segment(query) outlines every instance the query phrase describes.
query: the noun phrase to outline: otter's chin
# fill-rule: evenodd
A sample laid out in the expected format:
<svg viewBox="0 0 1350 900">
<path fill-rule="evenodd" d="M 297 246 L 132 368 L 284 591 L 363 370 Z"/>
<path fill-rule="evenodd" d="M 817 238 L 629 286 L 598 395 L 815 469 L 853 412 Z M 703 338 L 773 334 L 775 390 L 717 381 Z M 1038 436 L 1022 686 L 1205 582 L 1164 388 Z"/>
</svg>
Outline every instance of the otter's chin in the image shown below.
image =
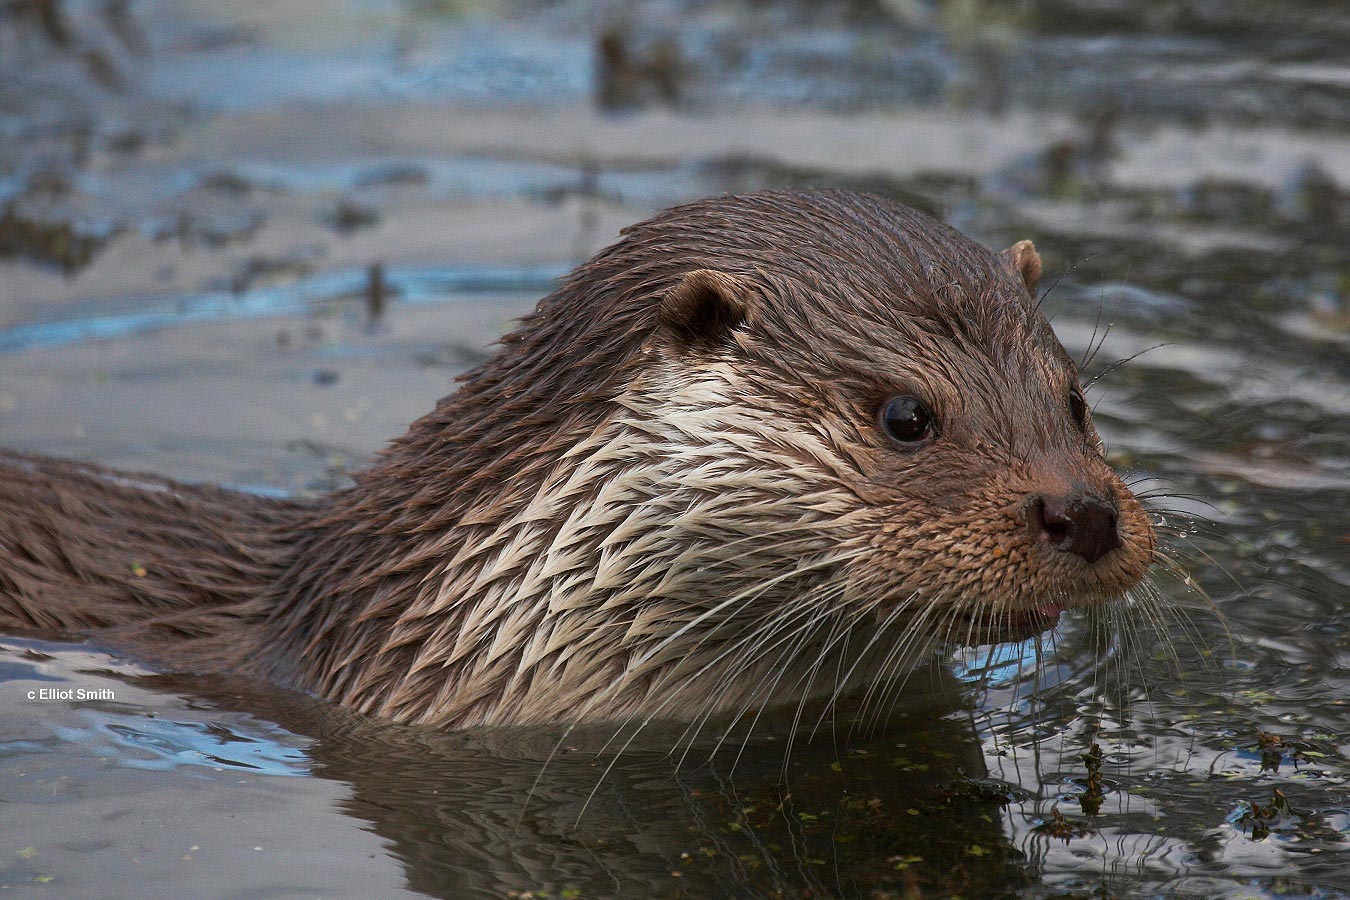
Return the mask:
<svg viewBox="0 0 1350 900">
<path fill-rule="evenodd" d="M 994 611 L 984 607 L 958 613 L 954 618 L 950 634 L 955 644 L 967 646 L 1021 642 L 1052 630 L 1059 624 L 1064 607 L 1056 603 L 1046 602 L 1022 609 Z"/>
<path fill-rule="evenodd" d="M 1020 642 L 1054 629 L 1059 623 L 1064 609 L 1056 604 L 1047 603 L 1037 606 L 1032 609 L 1003 614 L 994 620 L 987 636 L 986 643 Z"/>
</svg>

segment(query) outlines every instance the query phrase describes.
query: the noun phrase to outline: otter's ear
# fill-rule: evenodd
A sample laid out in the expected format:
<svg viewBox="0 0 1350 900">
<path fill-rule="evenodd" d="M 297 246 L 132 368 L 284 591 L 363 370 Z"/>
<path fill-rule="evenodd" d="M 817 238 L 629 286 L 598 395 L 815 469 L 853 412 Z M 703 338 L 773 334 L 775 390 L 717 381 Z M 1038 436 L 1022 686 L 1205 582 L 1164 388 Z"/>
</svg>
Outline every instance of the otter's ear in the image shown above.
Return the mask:
<svg viewBox="0 0 1350 900">
<path fill-rule="evenodd" d="M 1042 265 L 1040 257 L 1031 240 L 1022 240 L 1009 247 L 1000 253 L 1000 257 L 1006 261 L 1020 276 L 1028 292 L 1034 298 L 1042 271 Z"/>
<path fill-rule="evenodd" d="M 708 269 L 688 272 L 661 300 L 658 312 L 658 328 L 681 345 L 711 347 L 723 343 L 732 331 L 750 318 L 751 287 L 744 278 Z"/>
</svg>

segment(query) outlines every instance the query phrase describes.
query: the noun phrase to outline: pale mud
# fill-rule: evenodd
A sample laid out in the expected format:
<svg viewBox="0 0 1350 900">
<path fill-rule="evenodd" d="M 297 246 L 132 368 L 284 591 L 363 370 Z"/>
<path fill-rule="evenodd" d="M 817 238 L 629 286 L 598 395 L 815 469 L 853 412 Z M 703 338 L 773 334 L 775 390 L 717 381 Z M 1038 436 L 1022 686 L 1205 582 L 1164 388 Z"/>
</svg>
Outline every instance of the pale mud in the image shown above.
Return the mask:
<svg viewBox="0 0 1350 900">
<path fill-rule="evenodd" d="M 366 463 L 368 456 L 454 388 L 454 376 L 481 359 L 515 317 L 532 308 L 532 298 L 462 300 L 451 306 L 404 307 L 372 324 L 362 301 L 336 302 L 307 314 L 211 322 L 190 327 L 154 330 L 112 339 L 75 343 L 27 353 L 0 354 L 0 407 L 7 446 L 198 481 L 220 482 L 252 488 L 302 492 L 342 483 L 342 473 Z"/>
</svg>

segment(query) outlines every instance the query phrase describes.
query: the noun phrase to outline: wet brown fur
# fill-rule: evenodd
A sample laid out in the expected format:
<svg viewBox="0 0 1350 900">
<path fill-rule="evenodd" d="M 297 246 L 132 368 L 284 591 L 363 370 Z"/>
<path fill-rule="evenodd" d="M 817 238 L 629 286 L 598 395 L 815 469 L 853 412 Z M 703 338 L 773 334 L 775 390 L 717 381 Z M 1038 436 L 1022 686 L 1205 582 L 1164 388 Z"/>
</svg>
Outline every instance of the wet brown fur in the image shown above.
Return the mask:
<svg viewBox="0 0 1350 900">
<path fill-rule="evenodd" d="M 710 705 L 732 710 L 821 690 L 769 679 L 811 653 L 863 653 L 862 681 L 886 668 L 863 627 L 887 608 L 921 599 L 908 619 L 959 606 L 966 618 L 1028 609 L 1048 598 L 1067 607 L 1114 599 L 1138 582 L 1152 558 L 1153 532 L 1134 498 L 1101 459 L 1095 432 L 1076 429 L 1065 400 L 1078 375 L 1031 299 L 1041 262 L 1026 241 L 997 256 L 923 214 L 884 200 L 845 193 L 770 192 L 689 203 L 639 225 L 574 273 L 508 336 L 497 354 L 399 438 L 347 489 L 308 505 L 50 460 L 0 454 L 0 627 L 93 631 L 179 667 L 244 669 L 387 718 L 452 726 L 630 716 L 692 717 Z M 1120 506 L 1122 548 L 1094 565 L 1040 548 L 1026 533 L 1020 505 L 1030 493 L 1086 484 Z M 876 427 L 876 408 L 896 393 L 923 397 L 941 422 L 939 439 L 925 450 L 897 449 Z M 789 647 L 719 661 L 708 648 L 754 648 L 753 634 L 816 603 L 847 609 Z"/>
</svg>

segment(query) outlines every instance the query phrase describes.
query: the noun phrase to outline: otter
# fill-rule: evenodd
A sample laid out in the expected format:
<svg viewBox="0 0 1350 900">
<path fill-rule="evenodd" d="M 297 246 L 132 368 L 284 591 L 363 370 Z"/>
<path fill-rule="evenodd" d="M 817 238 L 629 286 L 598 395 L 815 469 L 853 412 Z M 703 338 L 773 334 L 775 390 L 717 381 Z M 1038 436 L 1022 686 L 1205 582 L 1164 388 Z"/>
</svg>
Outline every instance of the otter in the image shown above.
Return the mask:
<svg viewBox="0 0 1350 900">
<path fill-rule="evenodd" d="M 1035 298 L 1042 263 L 1029 240 L 995 254 L 927 215 L 882 198 L 845 192 L 771 191 L 690 202 L 625 230 L 617 242 L 577 269 L 503 340 L 498 351 L 341 490 L 315 501 L 283 500 L 31 456 L 0 454 L 0 627 L 81 633 L 175 669 L 249 673 L 392 721 L 452 727 L 731 715 L 877 685 L 948 645 L 1023 640 L 1052 628 L 1064 610 L 1118 601 L 1139 584 L 1154 558 L 1154 532 L 1147 513 L 1106 461 L 1073 361 L 1057 341 Z"/>
</svg>

